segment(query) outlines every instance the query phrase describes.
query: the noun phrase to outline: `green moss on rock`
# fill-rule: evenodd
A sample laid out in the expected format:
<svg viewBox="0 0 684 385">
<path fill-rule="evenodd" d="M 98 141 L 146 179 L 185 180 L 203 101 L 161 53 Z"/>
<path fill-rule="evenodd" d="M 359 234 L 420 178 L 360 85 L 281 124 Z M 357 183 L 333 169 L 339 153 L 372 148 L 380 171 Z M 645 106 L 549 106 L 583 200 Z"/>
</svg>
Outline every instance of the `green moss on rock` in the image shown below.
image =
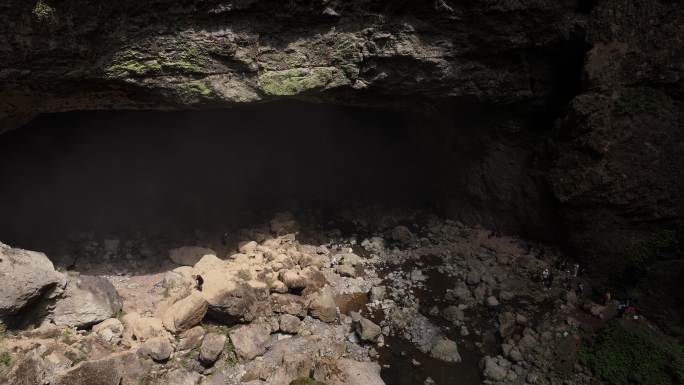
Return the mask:
<svg viewBox="0 0 684 385">
<path fill-rule="evenodd" d="M 341 69 L 333 67 L 316 67 L 312 68 L 297 68 L 280 71 L 269 71 L 259 76 L 258 82 L 260 89 L 268 95 L 279 96 L 290 96 L 300 94 L 312 90 L 317 90 L 333 88 L 349 84 L 349 80 Z"/>
<path fill-rule="evenodd" d="M 212 99 L 215 93 L 209 84 L 202 80 L 197 80 L 178 84 L 176 89 L 180 98 L 183 103 L 192 104 L 205 100 Z"/>
<path fill-rule="evenodd" d="M 104 71 L 107 76 L 113 78 L 123 78 L 131 76 L 147 76 L 181 74 L 198 74 L 205 73 L 207 68 L 211 65 L 211 60 L 198 46 L 185 42 L 179 41 L 172 51 L 168 52 L 162 50 L 157 52 L 148 52 L 143 48 L 138 47 L 125 49 L 114 54 L 110 64 L 106 67 Z"/>
<path fill-rule="evenodd" d="M 38 0 L 34 6 L 32 10 L 33 15 L 39 22 L 46 23 L 52 21 L 55 15 L 55 10 L 43 0 Z"/>
</svg>

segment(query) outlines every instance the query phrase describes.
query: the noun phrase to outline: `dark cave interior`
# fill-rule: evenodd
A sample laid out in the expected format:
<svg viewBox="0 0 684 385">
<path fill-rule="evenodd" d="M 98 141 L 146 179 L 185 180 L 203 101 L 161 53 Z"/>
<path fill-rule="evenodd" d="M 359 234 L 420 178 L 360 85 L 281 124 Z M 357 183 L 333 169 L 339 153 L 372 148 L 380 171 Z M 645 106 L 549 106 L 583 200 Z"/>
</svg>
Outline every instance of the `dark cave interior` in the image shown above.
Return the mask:
<svg viewBox="0 0 684 385">
<path fill-rule="evenodd" d="M 281 210 L 319 209 L 334 217 L 338 209 L 368 205 L 425 208 L 444 216 L 460 216 L 477 220 L 506 223 L 505 211 L 532 212 L 536 209 L 526 207 L 525 194 L 537 195 L 538 186 L 516 186 L 531 181 L 518 175 L 528 160 L 495 143 L 497 118 L 481 107 L 465 109 L 455 117 L 433 111 L 346 107 L 298 102 L 280 102 L 225 110 L 167 112 L 149 111 L 83 111 L 40 116 L 28 125 L 0 137 L 0 178 L 8 182 L 0 193 L 3 217 L 0 232 L 4 241 L 17 246 L 50 250 L 50 241 L 79 233 L 94 231 L 101 234 L 120 234 L 136 230 L 189 231 L 199 228 L 238 227 Z M 535 208 L 546 213 L 549 208 Z"/>
<path fill-rule="evenodd" d="M 1 137 L 0 179 L 9 181 L 2 190 L 2 237 L 4 241 L 26 246 L 51 232 L 95 230 L 114 233 L 125 228 L 178 226 L 189 229 L 229 223 L 252 212 L 298 207 L 326 207 L 365 202 L 429 205 L 437 201 L 444 163 L 437 151 L 422 145 L 413 128 L 418 124 L 421 132 L 439 129 L 433 125 L 418 123 L 414 117 L 402 113 L 293 103 L 204 112 L 77 112 L 42 116 L 27 126 Z"/>
</svg>

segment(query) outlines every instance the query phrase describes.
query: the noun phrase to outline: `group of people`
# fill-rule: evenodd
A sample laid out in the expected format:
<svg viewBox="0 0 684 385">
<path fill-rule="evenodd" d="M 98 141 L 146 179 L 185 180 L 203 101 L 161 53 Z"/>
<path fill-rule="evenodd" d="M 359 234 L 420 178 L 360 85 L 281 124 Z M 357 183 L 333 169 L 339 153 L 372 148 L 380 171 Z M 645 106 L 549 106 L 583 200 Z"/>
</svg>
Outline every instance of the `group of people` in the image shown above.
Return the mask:
<svg viewBox="0 0 684 385">
<path fill-rule="evenodd" d="M 639 310 L 632 302 L 629 297 L 626 297 L 624 301 L 620 302 L 621 301 L 611 301 L 611 292 L 606 292 L 604 300 L 606 306 L 612 303 L 617 306 L 618 313 L 618 317 L 629 316 L 627 317 L 632 317 L 637 320 L 639 316 Z"/>
<path fill-rule="evenodd" d="M 562 260 L 558 265 L 558 270 L 565 271 L 567 273 L 565 285 L 568 290 L 572 290 L 574 283 L 581 272 L 583 270 L 579 263 L 575 263 L 572 267 L 573 270 L 567 269 L 568 265 L 566 260 Z M 541 280 L 547 290 L 551 288 L 554 280 L 554 273 L 548 268 L 544 268 L 541 274 Z M 583 290 L 583 287 L 580 281 L 577 285 L 576 289 L 580 295 Z"/>
<path fill-rule="evenodd" d="M 577 279 L 584 269 L 579 263 L 575 263 L 570 267 L 566 260 L 561 260 L 556 267 L 558 270 L 567 272 L 563 278 L 565 288 L 569 291 L 574 290 L 578 297 L 583 296 L 585 289 L 583 283 Z M 617 307 L 619 317 L 628 316 L 637 319 L 639 316 L 639 310 L 628 297 L 623 301 L 614 301 L 610 292 L 606 292 L 603 299 L 604 305 L 615 304 Z M 545 288 L 545 290 L 549 290 L 552 286 L 554 281 L 554 274 L 552 270 L 548 268 L 544 268 L 539 277 Z"/>
</svg>

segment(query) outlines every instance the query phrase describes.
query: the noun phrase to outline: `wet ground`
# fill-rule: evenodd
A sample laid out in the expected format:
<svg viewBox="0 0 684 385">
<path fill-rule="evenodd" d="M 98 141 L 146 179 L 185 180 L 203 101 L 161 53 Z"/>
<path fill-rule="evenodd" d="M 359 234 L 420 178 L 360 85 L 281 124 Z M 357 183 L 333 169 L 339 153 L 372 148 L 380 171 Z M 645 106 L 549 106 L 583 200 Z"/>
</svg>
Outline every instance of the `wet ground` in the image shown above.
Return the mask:
<svg viewBox="0 0 684 385">
<path fill-rule="evenodd" d="M 438 385 L 481 385 L 482 381 L 478 364 L 482 356 L 479 352 L 466 348 L 458 348 L 463 361 L 459 363 L 447 363 L 433 358 L 421 352 L 411 343 L 396 337 L 387 337 L 385 340 L 386 346 L 380 349 L 380 362 L 382 366 L 381 375 L 387 385 L 415 385 L 424 384 L 429 377 Z"/>
</svg>

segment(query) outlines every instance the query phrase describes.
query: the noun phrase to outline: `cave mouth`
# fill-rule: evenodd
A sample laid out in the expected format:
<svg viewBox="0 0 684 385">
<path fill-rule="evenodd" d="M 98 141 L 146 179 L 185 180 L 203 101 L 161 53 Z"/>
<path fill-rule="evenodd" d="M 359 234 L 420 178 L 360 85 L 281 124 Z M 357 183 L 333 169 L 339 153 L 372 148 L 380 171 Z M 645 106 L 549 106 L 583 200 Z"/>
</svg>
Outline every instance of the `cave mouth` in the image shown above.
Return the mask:
<svg viewBox="0 0 684 385">
<path fill-rule="evenodd" d="M 20 247 L 56 252 L 55 241 L 94 232 L 100 237 L 126 237 L 133 233 L 188 234 L 198 231 L 229 232 L 263 220 L 280 211 L 314 210 L 323 218 L 334 221 L 344 209 L 367 206 L 422 209 L 452 218 L 459 211 L 471 219 L 496 222 L 496 206 L 507 199 L 505 191 L 497 186 L 492 193 L 482 186 L 497 180 L 513 179 L 482 159 L 489 156 L 510 164 L 521 159 L 486 153 L 490 114 L 481 108 L 464 107 L 455 122 L 452 115 L 434 110 L 347 107 L 291 101 L 270 103 L 224 110 L 163 112 L 157 111 L 81 111 L 42 115 L 27 125 L 0 137 L 0 178 L 6 182 L 0 191 L 1 235 L 4 242 Z M 488 198 L 493 207 L 483 207 Z"/>
<path fill-rule="evenodd" d="M 104 236 L 148 230 L 192 232 L 197 229 L 211 230 L 241 226 L 277 211 L 313 209 L 332 214 L 336 209 L 376 204 L 437 209 L 444 195 L 445 172 L 449 167 L 444 154 L 423 140 L 427 136 L 438 137 L 444 131 L 437 120 L 398 110 L 356 108 L 304 103 L 282 102 L 227 110 L 166 112 L 150 111 L 85 111 L 43 115 L 24 127 L 0 137 L 0 178 L 6 182 L 0 192 L 0 210 L 3 214 L 0 233 L 4 242 L 22 247 L 50 250 L 50 240 L 93 231 Z"/>
<path fill-rule="evenodd" d="M 211 304 L 200 322 L 210 331 L 251 323 L 251 310 L 271 320 L 290 310 L 305 323 L 317 316 L 308 303 L 301 312 L 277 307 L 280 293 L 295 302 L 333 288 L 336 317 L 351 322 L 351 311 L 359 311 L 379 324 L 391 322 L 397 333 L 370 353 L 368 341 L 348 340 L 359 355 L 382 364 L 382 378 L 390 385 L 404 385 L 427 382 L 481 384 L 480 362 L 484 354 L 492 354 L 498 326 L 489 304 L 496 300 L 496 309 L 512 311 L 515 303 L 499 304 L 495 296 L 510 299 L 512 295 L 545 297 L 535 285 L 528 285 L 530 271 L 518 269 L 509 259 L 546 260 L 564 259 L 555 248 L 500 233 L 524 235 L 526 227 L 554 232 L 553 205 L 546 205 L 543 188 L 529 174 L 531 140 L 519 125 L 511 128 L 511 115 L 478 104 L 451 109 L 350 107 L 287 101 L 221 110 L 193 111 L 81 111 L 43 115 L 23 127 L 0 136 L 0 179 L 6 182 L 0 190 L 0 240 L 13 247 L 45 252 L 59 272 L 66 272 L 67 288 L 80 287 L 82 279 L 109 285 L 121 304 L 118 310 L 108 309 L 107 318 L 120 312 L 164 320 L 190 292 L 203 296 L 203 284 L 257 283 L 257 289 L 240 286 L 227 291 L 238 305 Z M 50 300 L 68 304 L 72 291 L 55 298 L 47 290 L 35 304 L 5 320 L 13 328 L 25 330 L 41 311 L 58 326 L 60 309 L 52 309 Z M 403 315 L 393 319 L 380 308 L 376 291 L 382 286 Z M 460 299 L 445 293 L 464 289 L 473 308 L 467 311 L 467 325 L 456 309 Z M 291 272 L 322 277 L 323 287 L 310 277 L 304 286 Z M 488 272 L 473 286 L 469 272 L 486 267 Z M 201 264 L 214 258 L 222 275 L 214 275 Z M 251 291 L 266 287 L 266 295 L 248 306 L 239 305 L 258 297 Z M 232 276 L 226 272 L 242 263 L 248 266 Z M 86 332 L 94 323 L 77 324 Z M 408 337 L 403 330 L 421 330 Z"/>
</svg>

